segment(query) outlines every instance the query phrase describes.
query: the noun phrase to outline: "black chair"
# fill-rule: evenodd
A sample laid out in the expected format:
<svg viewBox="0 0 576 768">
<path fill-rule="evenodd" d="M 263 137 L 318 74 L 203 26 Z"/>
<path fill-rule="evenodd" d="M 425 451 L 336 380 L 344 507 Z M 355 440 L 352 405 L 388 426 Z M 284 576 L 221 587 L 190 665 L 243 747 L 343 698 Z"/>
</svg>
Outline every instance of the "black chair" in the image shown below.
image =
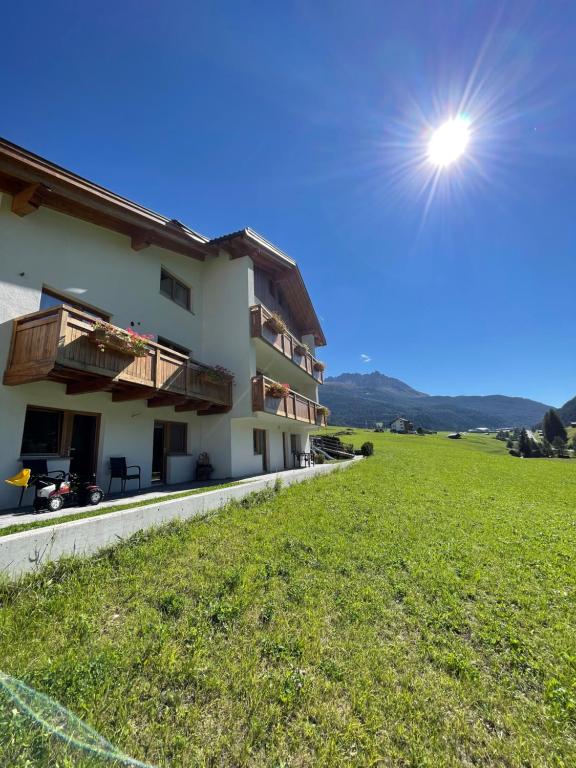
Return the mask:
<svg viewBox="0 0 576 768">
<path fill-rule="evenodd" d="M 62 470 L 53 470 L 48 473 L 48 464 L 47 459 L 23 459 L 21 460 L 23 468 L 30 469 L 31 471 L 31 475 L 43 475 L 52 476 L 58 479 L 63 479 L 66 473 Z M 28 487 L 24 486 L 21 491 L 18 507 L 21 506 L 24 494 Z"/>
<path fill-rule="evenodd" d="M 313 457 L 312 453 L 308 452 L 298 451 L 294 451 L 293 454 L 294 464 L 294 468 L 302 468 L 311 467 L 313 461 Z"/>
<path fill-rule="evenodd" d="M 140 491 L 141 485 L 141 467 L 138 465 L 129 465 L 127 466 L 125 457 L 110 457 L 110 479 L 108 493 L 110 492 L 111 484 L 113 479 L 121 479 L 121 492 L 124 493 L 126 482 L 130 480 L 138 480 Z M 129 469 L 138 469 L 137 473 L 128 474 Z"/>
</svg>

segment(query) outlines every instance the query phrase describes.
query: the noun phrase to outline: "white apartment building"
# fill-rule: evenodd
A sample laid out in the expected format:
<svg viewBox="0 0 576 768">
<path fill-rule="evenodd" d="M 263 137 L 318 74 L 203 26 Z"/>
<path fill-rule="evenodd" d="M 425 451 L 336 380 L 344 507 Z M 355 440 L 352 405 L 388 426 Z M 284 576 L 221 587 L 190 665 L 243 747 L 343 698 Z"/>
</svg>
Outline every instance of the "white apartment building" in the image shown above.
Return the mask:
<svg viewBox="0 0 576 768">
<path fill-rule="evenodd" d="M 0 364 L 4 376 L 0 391 L 0 480 L 15 474 L 31 459 L 47 459 L 48 467 L 87 475 L 95 471 L 99 484 L 108 489 L 111 457 L 124 457 L 129 465 L 140 465 L 143 486 L 193 481 L 198 454 L 207 451 L 216 478 L 232 478 L 293 467 L 294 452 L 309 450 L 309 434 L 326 420 L 318 399 L 318 386 L 323 380 L 322 364 L 316 359 L 316 348 L 325 344 L 324 335 L 296 262 L 249 228 L 210 241 L 175 220 L 165 218 L 10 143 L 0 139 Z M 114 334 L 103 339 L 99 322 L 151 336 L 138 357 L 113 344 Z M 16 490 L 0 482 L 0 509 L 17 505 Z M 275 383 L 288 384 L 287 396 L 272 397 L 268 389 Z M 271 329 L 270 314 L 280 314 L 286 326 L 279 331 Z"/>
</svg>

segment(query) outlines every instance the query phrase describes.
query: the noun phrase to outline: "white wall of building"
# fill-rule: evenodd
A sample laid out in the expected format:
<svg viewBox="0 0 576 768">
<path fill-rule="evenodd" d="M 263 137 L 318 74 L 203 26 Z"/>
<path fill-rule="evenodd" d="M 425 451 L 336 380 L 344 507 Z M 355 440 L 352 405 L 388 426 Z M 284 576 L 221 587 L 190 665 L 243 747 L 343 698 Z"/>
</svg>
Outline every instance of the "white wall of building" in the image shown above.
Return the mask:
<svg viewBox="0 0 576 768">
<path fill-rule="evenodd" d="M 205 262 L 203 318 L 201 360 L 208 363 L 223 365 L 234 373 L 233 408 L 228 418 L 244 417 L 252 414 L 251 378 L 256 372 L 255 353 L 251 343 L 249 327 L 249 312 L 250 302 L 253 295 L 253 272 L 251 259 L 246 258 L 231 259 L 222 251 L 219 256 Z"/>
<path fill-rule="evenodd" d="M 11 213 L 11 196 L 0 194 L 0 374 L 6 369 L 13 319 L 39 310 L 43 285 L 111 314 L 111 321 L 119 327 L 132 327 L 138 332 L 159 335 L 190 349 L 195 359 L 228 368 L 234 373 L 233 406 L 231 413 L 199 417 L 193 412 L 176 412 L 172 407 L 148 408 L 145 400 L 113 403 L 109 393 L 93 393 L 75 396 L 67 395 L 63 383 L 43 382 L 7 387 L 0 384 L 0 508 L 15 505 L 19 492 L 1 481 L 21 470 L 20 451 L 27 404 L 101 415 L 98 449 L 98 481 L 107 489 L 109 456 L 125 456 L 128 463 L 142 466 L 142 487 L 150 485 L 154 420 L 188 423 L 188 455 L 169 460 L 168 479 L 177 483 L 191 478 L 199 451 L 209 452 L 216 479 L 250 475 L 262 472 L 262 457 L 253 455 L 253 428 L 268 429 L 268 464 L 270 471 L 284 469 L 283 433 L 297 432 L 302 435 L 302 451 L 308 448 L 309 427 L 276 417 L 253 414 L 251 380 L 257 371 L 255 343 L 250 338 L 249 307 L 255 303 L 253 262 L 247 257 L 230 259 L 226 252 L 202 262 L 152 246 L 139 252 L 133 251 L 128 237 L 42 207 L 32 214 L 21 218 Z M 316 383 L 275 351 L 269 375 L 287 382 L 311 399 L 317 399 Z M 160 293 L 160 272 L 162 265 L 192 289 L 192 311 L 185 310 Z M 313 350 L 313 337 L 303 338 Z"/>
<path fill-rule="evenodd" d="M 264 429 L 267 434 L 267 461 L 269 471 L 280 471 L 293 466 L 293 460 L 290 447 L 290 434 L 299 434 L 300 451 L 310 451 L 310 429 L 306 429 L 299 423 L 278 417 L 263 415 L 248 419 L 238 419 L 232 421 L 232 475 L 236 477 L 255 475 L 262 472 L 262 455 L 255 455 L 253 451 L 253 429 Z M 286 455 L 284 451 L 284 443 L 286 439 Z M 285 457 L 287 463 L 285 467 Z"/>
<path fill-rule="evenodd" d="M 42 285 L 70 295 L 79 301 L 112 313 L 112 322 L 121 327 L 133 326 L 136 331 L 164 336 L 192 350 L 193 355 L 198 357 L 201 345 L 201 313 L 203 302 L 203 263 L 153 246 L 138 252 L 132 250 L 129 238 L 111 231 L 41 207 L 33 215 L 18 217 L 10 212 L 10 197 L 3 194 L 0 207 L 0 324 L 39 309 Z M 192 288 L 192 311 L 186 310 L 160 294 L 160 272 L 162 265 Z M 8 330 L 4 327 L 4 339 Z"/>
</svg>

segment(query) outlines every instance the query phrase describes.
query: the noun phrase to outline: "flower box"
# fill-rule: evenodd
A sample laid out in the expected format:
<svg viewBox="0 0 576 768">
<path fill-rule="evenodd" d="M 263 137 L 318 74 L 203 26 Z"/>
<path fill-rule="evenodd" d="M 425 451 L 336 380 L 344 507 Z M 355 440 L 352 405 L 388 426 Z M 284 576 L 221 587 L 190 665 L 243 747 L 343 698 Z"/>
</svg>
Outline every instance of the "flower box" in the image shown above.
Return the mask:
<svg viewBox="0 0 576 768">
<path fill-rule="evenodd" d="M 323 421 L 328 418 L 330 414 L 330 410 L 327 406 L 319 405 L 316 409 L 316 424 L 321 425 Z"/>
<path fill-rule="evenodd" d="M 226 368 L 217 365 L 212 367 L 203 369 L 200 374 L 200 378 L 204 381 L 217 384 L 232 382 L 234 379 L 234 374 Z"/>
<path fill-rule="evenodd" d="M 324 371 L 326 366 L 324 365 L 326 364 L 321 361 L 317 360 L 313 363 L 313 369 L 318 372 L 322 372 Z"/>
<path fill-rule="evenodd" d="M 153 337 L 150 335 L 140 335 L 130 329 L 125 330 L 104 322 L 97 322 L 94 327 L 87 337 L 89 341 L 97 346 L 100 352 L 104 352 L 110 350 L 127 356 L 136 357 L 144 357 L 149 353 L 147 342 Z"/>
<path fill-rule="evenodd" d="M 310 354 L 310 349 L 307 345 L 303 343 L 299 343 L 294 346 L 294 351 L 296 355 L 303 356 L 307 354 Z"/>
<path fill-rule="evenodd" d="M 277 382 L 269 382 L 266 387 L 266 395 L 269 397 L 279 399 L 287 397 L 290 391 L 289 385 Z"/>
<path fill-rule="evenodd" d="M 275 334 L 286 333 L 287 331 L 287 326 L 285 322 L 281 316 L 277 313 L 273 313 L 264 321 L 264 325 Z"/>
</svg>

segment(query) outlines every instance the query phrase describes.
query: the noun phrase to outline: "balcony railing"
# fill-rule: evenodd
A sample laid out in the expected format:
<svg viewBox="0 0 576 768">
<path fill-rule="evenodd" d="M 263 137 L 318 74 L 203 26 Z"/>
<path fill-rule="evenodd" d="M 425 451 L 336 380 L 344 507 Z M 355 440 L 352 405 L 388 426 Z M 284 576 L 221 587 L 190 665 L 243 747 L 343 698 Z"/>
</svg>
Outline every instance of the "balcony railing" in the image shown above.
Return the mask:
<svg viewBox="0 0 576 768">
<path fill-rule="evenodd" d="M 316 368 L 319 362 L 311 353 L 297 354 L 296 349 L 303 344 L 292 334 L 288 331 L 281 333 L 276 333 L 267 327 L 266 322 L 273 314 L 264 306 L 260 304 L 250 307 L 250 315 L 251 337 L 260 338 L 272 346 L 297 366 L 314 378 L 317 383 L 323 383 L 323 371 Z"/>
<path fill-rule="evenodd" d="M 291 389 L 286 397 L 278 398 L 267 395 L 267 386 L 275 382 L 261 374 L 252 379 L 252 406 L 254 411 L 260 411 L 271 414 L 318 426 L 326 426 L 326 418 L 323 410 L 319 403 L 315 402 L 292 390 Z"/>
<path fill-rule="evenodd" d="M 185 355 L 152 342 L 146 342 L 146 355 L 139 357 L 106 347 L 103 352 L 93 340 L 94 318 L 81 310 L 65 305 L 44 310 L 15 319 L 7 368 L 4 375 L 4 385 L 15 385 L 36 381 L 51 380 L 66 383 L 70 394 L 99 391 L 111 391 L 113 400 L 147 399 L 150 405 L 174 405 L 177 410 L 196 410 L 207 413 L 229 410 L 232 404 L 232 380 L 212 373 L 210 367 L 189 359 Z"/>
</svg>

